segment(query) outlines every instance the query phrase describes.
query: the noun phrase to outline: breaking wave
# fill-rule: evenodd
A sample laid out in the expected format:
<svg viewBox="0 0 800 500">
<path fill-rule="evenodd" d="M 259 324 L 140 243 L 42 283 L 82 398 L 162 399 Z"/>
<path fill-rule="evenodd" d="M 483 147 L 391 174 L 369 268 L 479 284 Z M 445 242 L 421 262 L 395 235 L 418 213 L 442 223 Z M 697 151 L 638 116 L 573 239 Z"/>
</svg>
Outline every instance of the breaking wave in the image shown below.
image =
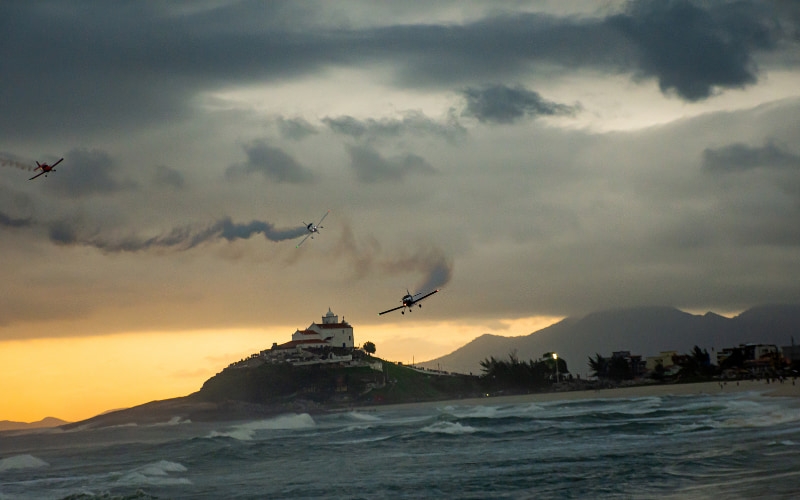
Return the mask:
<svg viewBox="0 0 800 500">
<path fill-rule="evenodd" d="M 0 460 L 0 472 L 19 469 L 34 469 L 50 466 L 47 462 L 29 454 L 24 454 L 1 459 Z"/>
<path fill-rule="evenodd" d="M 220 437 L 226 437 L 244 441 L 252 440 L 258 431 L 283 430 L 305 429 L 315 427 L 316 423 L 310 415 L 305 414 L 297 414 L 283 415 L 275 418 L 250 422 L 232 427 L 231 429 L 223 432 L 213 431 L 207 436 L 211 438 Z"/>
</svg>

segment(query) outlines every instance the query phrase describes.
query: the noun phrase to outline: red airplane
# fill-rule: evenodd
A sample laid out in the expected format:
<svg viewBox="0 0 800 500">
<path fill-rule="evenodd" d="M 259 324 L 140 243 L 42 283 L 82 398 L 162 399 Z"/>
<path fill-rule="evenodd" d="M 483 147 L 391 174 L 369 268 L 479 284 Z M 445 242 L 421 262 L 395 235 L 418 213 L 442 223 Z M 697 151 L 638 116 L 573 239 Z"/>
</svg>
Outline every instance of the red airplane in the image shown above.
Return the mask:
<svg viewBox="0 0 800 500">
<path fill-rule="evenodd" d="M 47 163 L 40 164 L 37 160 L 37 167 L 34 171 L 40 170 L 42 171 L 28 180 L 32 180 L 42 175 L 46 176 L 50 171 L 55 172 L 55 166 L 61 162 L 65 158 L 62 158 L 56 162 L 52 165 L 48 165 Z"/>
</svg>

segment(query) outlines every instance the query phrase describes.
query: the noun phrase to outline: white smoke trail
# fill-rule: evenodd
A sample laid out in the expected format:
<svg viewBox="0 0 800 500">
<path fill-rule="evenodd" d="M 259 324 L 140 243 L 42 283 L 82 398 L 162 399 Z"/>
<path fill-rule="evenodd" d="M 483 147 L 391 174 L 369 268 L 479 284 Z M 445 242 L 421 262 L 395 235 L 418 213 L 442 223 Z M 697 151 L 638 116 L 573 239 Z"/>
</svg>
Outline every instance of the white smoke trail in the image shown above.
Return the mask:
<svg viewBox="0 0 800 500">
<path fill-rule="evenodd" d="M 0 158 L 0 166 L 4 166 L 16 168 L 27 171 L 34 171 L 35 167 L 25 163 L 10 159 L 6 158 Z"/>
</svg>

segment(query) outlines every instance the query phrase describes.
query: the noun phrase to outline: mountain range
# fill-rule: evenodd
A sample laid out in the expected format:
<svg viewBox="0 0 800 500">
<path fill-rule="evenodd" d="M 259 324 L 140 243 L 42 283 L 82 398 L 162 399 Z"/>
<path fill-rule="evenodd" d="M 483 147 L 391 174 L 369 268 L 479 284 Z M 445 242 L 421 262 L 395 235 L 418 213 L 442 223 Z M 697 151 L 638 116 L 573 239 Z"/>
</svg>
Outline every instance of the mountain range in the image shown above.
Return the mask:
<svg viewBox="0 0 800 500">
<path fill-rule="evenodd" d="M 52 417 L 47 417 L 39 421 L 30 423 L 4 420 L 0 421 L 0 431 L 16 430 L 35 429 L 57 427 L 68 423 L 67 421 Z"/>
<path fill-rule="evenodd" d="M 582 317 L 569 317 L 555 324 L 525 336 L 512 337 L 484 334 L 451 353 L 436 359 L 418 363 L 417 366 L 454 372 L 481 374 L 480 362 L 492 356 L 498 359 L 506 359 L 514 352 L 520 361 L 539 360 L 546 352 L 555 352 L 566 361 L 570 373 L 584 377 L 590 374 L 588 359 L 598 354 L 608 358 L 615 351 L 630 351 L 631 355 L 654 356 L 663 351 L 676 351 L 680 354 L 688 353 L 696 346 L 709 352 L 712 362 L 716 362 L 716 353 L 723 349 L 748 343 L 773 344 L 779 347 L 791 345 L 796 337 L 800 341 L 800 304 L 786 305 L 768 305 L 751 308 L 734 317 L 729 318 L 710 312 L 700 315 L 691 314 L 672 307 L 644 307 L 610 310 L 592 313 Z"/>
</svg>

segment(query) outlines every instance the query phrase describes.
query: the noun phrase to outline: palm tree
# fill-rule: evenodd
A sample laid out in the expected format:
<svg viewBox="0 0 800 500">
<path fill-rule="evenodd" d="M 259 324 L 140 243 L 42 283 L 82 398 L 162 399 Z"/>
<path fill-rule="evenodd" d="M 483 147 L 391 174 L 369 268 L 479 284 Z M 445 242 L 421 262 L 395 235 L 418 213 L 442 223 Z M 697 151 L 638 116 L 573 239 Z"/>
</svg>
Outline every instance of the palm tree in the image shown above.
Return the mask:
<svg viewBox="0 0 800 500">
<path fill-rule="evenodd" d="M 622 356 L 612 356 L 611 360 L 608 363 L 608 377 L 616 381 L 625 380 L 629 380 L 633 378 L 633 371 L 628 359 Z"/>
<path fill-rule="evenodd" d="M 608 375 L 608 360 L 604 358 L 598 353 L 596 353 L 596 359 L 592 359 L 590 355 L 588 362 L 590 368 L 598 378 L 606 378 Z"/>
</svg>

